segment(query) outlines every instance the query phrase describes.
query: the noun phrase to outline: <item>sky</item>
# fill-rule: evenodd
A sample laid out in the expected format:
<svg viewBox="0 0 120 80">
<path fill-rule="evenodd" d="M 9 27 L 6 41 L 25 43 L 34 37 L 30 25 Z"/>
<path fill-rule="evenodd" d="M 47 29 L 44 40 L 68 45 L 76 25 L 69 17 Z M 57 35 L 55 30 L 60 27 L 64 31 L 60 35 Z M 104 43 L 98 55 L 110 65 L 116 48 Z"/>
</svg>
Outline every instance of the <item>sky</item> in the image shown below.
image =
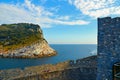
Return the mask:
<svg viewBox="0 0 120 80">
<path fill-rule="evenodd" d="M 120 0 L 0 0 L 0 24 L 4 24 L 21 23 L 28 23 L 39 24 L 42 30 L 43 30 L 43 34 L 45 38 L 48 42 L 50 44 L 97 44 L 97 18 L 100 17 L 105 17 L 109 16 L 114 17 L 120 16 Z"/>
</svg>

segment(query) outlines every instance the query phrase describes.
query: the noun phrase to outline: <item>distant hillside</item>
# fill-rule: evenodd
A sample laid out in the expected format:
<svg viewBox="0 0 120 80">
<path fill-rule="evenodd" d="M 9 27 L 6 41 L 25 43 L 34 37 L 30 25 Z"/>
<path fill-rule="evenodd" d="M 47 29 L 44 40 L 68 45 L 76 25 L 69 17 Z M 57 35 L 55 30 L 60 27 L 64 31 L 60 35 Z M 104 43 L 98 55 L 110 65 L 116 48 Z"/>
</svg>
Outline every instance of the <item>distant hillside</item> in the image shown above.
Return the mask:
<svg viewBox="0 0 120 80">
<path fill-rule="evenodd" d="M 4 46 L 5 50 L 14 49 L 29 45 L 33 43 L 39 41 L 37 40 L 41 40 L 43 39 L 42 35 L 42 31 L 40 29 L 39 25 L 30 24 L 24 23 L 20 23 L 18 24 L 4 24 L 0 26 L 0 45 Z"/>
<path fill-rule="evenodd" d="M 39 25 L 24 23 L 19 23 L 17 24 L 4 24 L 0 25 L 0 50 L 1 54 L 6 53 L 8 53 L 8 51 L 13 50 L 19 49 L 21 48 L 35 44 L 39 42 L 40 43 L 44 42 L 43 41 L 47 43 L 45 39 L 43 37 L 42 30 L 41 30 Z"/>
</svg>

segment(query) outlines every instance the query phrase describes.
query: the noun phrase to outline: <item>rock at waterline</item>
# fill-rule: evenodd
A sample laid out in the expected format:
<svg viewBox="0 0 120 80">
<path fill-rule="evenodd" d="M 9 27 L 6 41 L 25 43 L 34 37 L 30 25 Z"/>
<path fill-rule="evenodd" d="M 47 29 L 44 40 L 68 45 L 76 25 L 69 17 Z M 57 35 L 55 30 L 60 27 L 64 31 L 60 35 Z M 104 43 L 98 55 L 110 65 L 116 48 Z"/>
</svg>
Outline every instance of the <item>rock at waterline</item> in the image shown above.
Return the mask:
<svg viewBox="0 0 120 80">
<path fill-rule="evenodd" d="M 38 25 L 26 23 L 19 23 L 17 24 L 4 24 L 0 25 L 0 57 L 4 57 L 17 58 L 38 58 L 43 57 L 52 56 L 57 54 L 55 50 L 50 47 L 45 39 L 44 39 L 42 31 L 40 28 L 40 26 Z"/>
</svg>

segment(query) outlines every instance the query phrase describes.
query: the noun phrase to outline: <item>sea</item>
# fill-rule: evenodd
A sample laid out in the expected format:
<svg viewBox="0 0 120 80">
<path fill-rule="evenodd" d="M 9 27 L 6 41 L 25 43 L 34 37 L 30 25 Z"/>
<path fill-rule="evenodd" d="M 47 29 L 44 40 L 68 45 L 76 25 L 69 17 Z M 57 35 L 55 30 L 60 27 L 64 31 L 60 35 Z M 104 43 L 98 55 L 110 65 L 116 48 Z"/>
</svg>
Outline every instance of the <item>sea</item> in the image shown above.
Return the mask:
<svg viewBox="0 0 120 80">
<path fill-rule="evenodd" d="M 51 47 L 57 51 L 57 55 L 55 56 L 47 57 L 43 58 L 31 59 L 20 59 L 4 58 L 0 58 L 0 70 L 9 69 L 15 68 L 19 68 L 24 69 L 26 67 L 30 66 L 34 66 L 46 64 L 55 64 L 61 62 L 63 62 L 69 60 L 75 60 L 83 58 L 94 55 L 98 54 L 97 53 L 97 45 L 95 44 L 50 44 Z"/>
</svg>

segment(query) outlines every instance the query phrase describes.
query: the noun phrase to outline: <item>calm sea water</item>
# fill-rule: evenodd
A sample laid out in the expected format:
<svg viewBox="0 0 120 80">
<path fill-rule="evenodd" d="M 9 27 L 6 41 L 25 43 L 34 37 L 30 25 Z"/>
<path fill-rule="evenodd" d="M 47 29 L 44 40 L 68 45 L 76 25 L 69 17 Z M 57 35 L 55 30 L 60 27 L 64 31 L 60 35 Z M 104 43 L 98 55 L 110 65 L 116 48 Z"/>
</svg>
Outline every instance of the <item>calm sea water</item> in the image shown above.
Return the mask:
<svg viewBox="0 0 120 80">
<path fill-rule="evenodd" d="M 76 44 L 78 45 L 74 44 L 51 44 L 50 46 L 55 49 L 58 53 L 56 56 L 49 57 L 45 58 L 33 59 L 16 59 L 4 58 L 0 58 L 0 69 L 4 69 L 17 68 L 23 68 L 28 66 L 32 66 L 46 64 L 50 64 L 50 63 L 54 64 L 60 62 L 62 62 L 68 60 L 74 60 L 82 58 L 89 56 L 94 55 L 96 54 L 97 46 L 98 45 L 92 44 L 93 45 L 89 44 L 90 45 L 84 44 Z"/>
</svg>

